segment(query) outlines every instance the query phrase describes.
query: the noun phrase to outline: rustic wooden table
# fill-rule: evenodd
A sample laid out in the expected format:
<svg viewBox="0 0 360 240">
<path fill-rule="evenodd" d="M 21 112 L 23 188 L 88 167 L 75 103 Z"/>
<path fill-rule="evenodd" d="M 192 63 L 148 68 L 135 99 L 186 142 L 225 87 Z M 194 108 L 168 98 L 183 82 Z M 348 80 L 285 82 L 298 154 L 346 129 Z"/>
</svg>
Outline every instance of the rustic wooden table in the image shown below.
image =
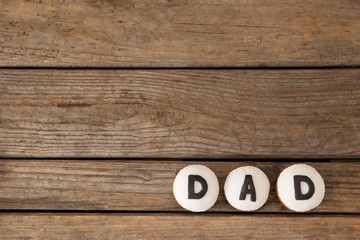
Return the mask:
<svg viewBox="0 0 360 240">
<path fill-rule="evenodd" d="M 34 1 L 16 0 L 0 0 L 0 158 L 0 239 L 240 239 L 245 238 L 298 239 L 357 239 L 360 234 L 360 2 L 352 0 L 289 0 L 197 0 L 191 1 L 169 0 Z M 297 162 L 306 162 L 316 168 L 326 181 L 326 194 L 323 203 L 311 212 L 302 214 L 290 212 L 277 199 L 275 185 L 277 177 L 285 167 Z M 220 196 L 215 206 L 206 213 L 188 213 L 177 204 L 172 193 L 172 183 L 178 171 L 191 163 L 203 164 L 211 168 L 220 179 Z M 269 201 L 259 210 L 251 213 L 239 212 L 227 203 L 223 190 L 224 179 L 233 168 L 246 165 L 258 166 L 268 175 L 271 185 Z"/>
</svg>

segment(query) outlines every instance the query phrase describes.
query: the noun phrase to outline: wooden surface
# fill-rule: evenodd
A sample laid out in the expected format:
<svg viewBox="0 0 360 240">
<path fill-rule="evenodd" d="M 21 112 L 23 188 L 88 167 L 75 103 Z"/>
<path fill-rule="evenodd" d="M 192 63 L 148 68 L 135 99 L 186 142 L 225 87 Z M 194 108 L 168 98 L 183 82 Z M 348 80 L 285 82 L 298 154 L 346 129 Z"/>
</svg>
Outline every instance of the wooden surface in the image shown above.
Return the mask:
<svg viewBox="0 0 360 240">
<path fill-rule="evenodd" d="M 47 1 L 0 0 L 0 239 L 173 239 L 358 239 L 360 230 L 360 0 L 238 0 L 152 0 L 107 0 Z M 285 167 L 298 162 L 308 162 L 322 174 L 327 187 L 324 202 L 312 212 L 301 214 L 289 213 L 275 196 L 275 182 L 278 175 Z M 208 213 L 188 214 L 176 202 L 172 194 L 173 179 L 180 168 L 193 163 L 207 165 L 216 172 L 220 182 L 220 194 L 218 202 Z M 233 168 L 249 164 L 260 167 L 271 180 L 271 193 L 268 202 L 259 211 L 247 214 L 235 210 L 226 201 L 223 191 L 224 179 Z"/>
<path fill-rule="evenodd" d="M 360 21 L 359 17 L 360 5 L 357 0 L 320 0 L 314 1 L 282 0 L 278 1 L 268 0 L 196 0 L 192 1 L 172 0 L 140 0 L 64 1 L 52 0 L 44 1 L 0 0 L 0 66 L 11 66 L 126 67 L 239 67 L 290 66 L 360 66 Z"/>
<path fill-rule="evenodd" d="M 259 158 L 358 158 L 360 153 L 360 69 L 306 70 L 40 70 L 0 70 L 0 157 L 155 157 L 176 158 L 180 157 L 195 158 L 236 158 L 240 157 Z"/>
<path fill-rule="evenodd" d="M 2 160 L 0 166 L 0 210 L 71 210 L 142 211 L 185 211 L 176 203 L 172 191 L 172 185 L 177 172 L 187 165 L 194 164 L 204 164 L 213 170 L 219 179 L 220 187 L 220 193 L 218 201 L 210 211 L 239 212 L 230 206 L 225 197 L 223 191 L 224 182 L 228 174 L 235 168 L 246 165 L 254 165 L 266 172 L 271 184 L 271 192 L 267 203 L 258 211 L 265 212 L 289 212 L 279 201 L 276 195 L 276 179 L 282 170 L 294 163 L 270 162 L 193 162 L 171 161 L 123 161 L 45 160 Z M 336 162 L 313 162 L 309 164 L 317 169 L 324 179 L 326 186 L 326 193 L 324 202 L 312 212 L 333 213 L 360 213 L 360 162 Z"/>
<path fill-rule="evenodd" d="M 356 239 L 360 234 L 360 218 L 356 216 L 321 216 L 299 215 L 289 216 L 281 215 L 204 215 L 188 214 L 184 215 L 176 214 L 149 214 L 145 215 L 133 214 L 109 214 L 103 215 L 89 214 L 11 214 L 1 213 L 0 218 L 0 239 L 126 239 L 251 239 L 350 239 Z"/>
</svg>

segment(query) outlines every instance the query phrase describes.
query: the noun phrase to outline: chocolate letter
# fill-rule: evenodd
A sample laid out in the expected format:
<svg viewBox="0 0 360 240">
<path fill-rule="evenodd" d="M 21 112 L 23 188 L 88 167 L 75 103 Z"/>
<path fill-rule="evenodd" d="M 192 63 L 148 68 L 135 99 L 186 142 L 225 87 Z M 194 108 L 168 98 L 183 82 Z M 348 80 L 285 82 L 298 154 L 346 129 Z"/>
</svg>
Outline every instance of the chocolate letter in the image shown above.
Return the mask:
<svg viewBox="0 0 360 240">
<path fill-rule="evenodd" d="M 205 179 L 199 175 L 189 175 L 188 178 L 188 199 L 201 199 L 206 194 L 208 189 L 208 185 Z M 195 192 L 195 181 L 200 183 L 202 188 L 200 192 L 196 193 Z"/>
<path fill-rule="evenodd" d="M 300 175 L 295 175 L 294 177 L 294 181 L 295 199 L 298 200 L 306 200 L 310 199 L 313 195 L 315 191 L 315 187 L 314 184 L 310 178 L 306 176 Z M 301 182 L 305 182 L 308 185 L 309 189 L 307 193 L 303 194 L 301 190 Z"/>
<path fill-rule="evenodd" d="M 250 175 L 246 175 L 245 178 L 241 191 L 240 196 L 240 200 L 245 200 L 247 194 L 250 194 L 251 200 L 251 201 L 256 202 L 256 193 L 254 185 L 252 176 Z"/>
</svg>

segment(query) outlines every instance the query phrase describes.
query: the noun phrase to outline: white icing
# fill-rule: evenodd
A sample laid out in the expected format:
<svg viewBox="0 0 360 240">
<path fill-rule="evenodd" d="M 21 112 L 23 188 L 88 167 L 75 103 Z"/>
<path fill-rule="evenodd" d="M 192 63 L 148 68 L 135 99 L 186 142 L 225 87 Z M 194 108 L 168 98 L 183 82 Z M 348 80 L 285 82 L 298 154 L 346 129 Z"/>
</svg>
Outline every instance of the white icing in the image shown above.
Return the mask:
<svg viewBox="0 0 360 240">
<path fill-rule="evenodd" d="M 217 200 L 219 193 L 219 183 L 217 178 L 213 171 L 207 167 L 202 165 L 191 165 L 182 169 L 177 175 L 174 181 L 173 186 L 173 191 L 175 198 L 179 205 L 188 210 L 194 212 L 203 212 L 209 209 L 214 205 Z M 205 179 L 208 185 L 208 189 L 205 195 L 200 199 L 188 199 L 188 179 L 189 175 L 199 175 Z M 195 193 L 201 192 L 201 183 L 195 182 L 194 186 Z"/>
<path fill-rule="evenodd" d="M 325 195 L 325 184 L 323 179 L 316 169 L 308 165 L 304 164 L 295 164 L 283 170 L 278 178 L 277 183 L 277 190 L 278 196 L 282 203 L 288 208 L 294 211 L 299 212 L 303 212 L 311 210 L 319 206 L 323 199 Z M 304 200 L 296 200 L 295 196 L 294 181 L 294 175 L 303 175 L 309 177 L 312 181 L 314 183 L 315 191 L 313 195 L 310 199 Z M 301 192 L 306 193 L 309 189 L 309 185 L 301 181 Z"/>
<path fill-rule="evenodd" d="M 250 166 L 244 166 L 236 169 L 229 173 L 225 182 L 224 189 L 227 200 L 233 207 L 239 210 L 246 211 L 253 211 L 258 209 L 262 207 L 266 202 L 268 198 L 270 189 L 270 183 L 266 175 L 263 171 L 256 167 Z M 254 203 L 250 198 L 250 194 L 247 194 L 245 200 L 240 200 L 240 196 L 241 190 L 243 186 L 246 175 L 251 175 L 252 177 L 256 193 L 256 200 Z"/>
</svg>

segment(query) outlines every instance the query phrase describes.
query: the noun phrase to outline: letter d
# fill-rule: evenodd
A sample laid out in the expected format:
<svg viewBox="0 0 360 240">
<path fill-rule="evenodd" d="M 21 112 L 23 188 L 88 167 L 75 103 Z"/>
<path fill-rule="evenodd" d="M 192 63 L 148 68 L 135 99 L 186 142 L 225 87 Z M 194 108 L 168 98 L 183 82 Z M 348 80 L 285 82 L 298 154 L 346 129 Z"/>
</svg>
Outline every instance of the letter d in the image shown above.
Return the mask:
<svg viewBox="0 0 360 240">
<path fill-rule="evenodd" d="M 188 178 L 188 199 L 200 199 L 206 195 L 208 189 L 208 185 L 205 179 L 199 175 L 189 175 Z M 201 185 L 201 189 L 200 191 L 196 193 L 195 190 L 195 182 L 199 182 Z"/>
</svg>

